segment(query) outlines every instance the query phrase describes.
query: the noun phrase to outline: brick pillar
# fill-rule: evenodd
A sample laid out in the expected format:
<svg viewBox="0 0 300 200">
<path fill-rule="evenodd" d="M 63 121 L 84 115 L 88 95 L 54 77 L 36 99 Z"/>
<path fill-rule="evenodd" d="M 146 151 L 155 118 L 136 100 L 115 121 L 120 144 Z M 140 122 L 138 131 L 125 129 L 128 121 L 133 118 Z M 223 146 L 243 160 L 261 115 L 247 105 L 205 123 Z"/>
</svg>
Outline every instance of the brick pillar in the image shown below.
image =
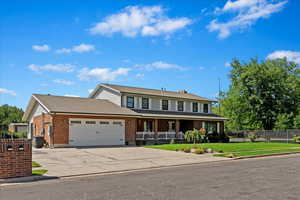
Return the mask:
<svg viewBox="0 0 300 200">
<path fill-rule="evenodd" d="M 176 139 L 178 136 L 179 131 L 180 133 L 180 121 L 178 120 L 176 120 L 175 123 L 176 135 Z"/>
<path fill-rule="evenodd" d="M 159 138 L 158 137 L 158 119 L 154 119 L 154 127 L 155 139 Z"/>
</svg>

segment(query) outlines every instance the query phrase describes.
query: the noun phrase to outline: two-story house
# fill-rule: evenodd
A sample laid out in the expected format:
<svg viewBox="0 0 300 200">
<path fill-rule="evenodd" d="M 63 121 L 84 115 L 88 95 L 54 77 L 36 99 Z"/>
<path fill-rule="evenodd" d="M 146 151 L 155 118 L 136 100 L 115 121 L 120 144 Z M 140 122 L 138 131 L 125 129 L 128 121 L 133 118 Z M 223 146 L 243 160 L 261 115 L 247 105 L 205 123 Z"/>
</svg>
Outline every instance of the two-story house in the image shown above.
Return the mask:
<svg viewBox="0 0 300 200">
<path fill-rule="evenodd" d="M 125 86 L 108 84 L 99 84 L 91 93 L 88 98 L 67 97 L 59 96 L 34 94 L 31 98 L 24 115 L 23 119 L 29 121 L 29 136 L 44 136 L 46 142 L 51 146 L 86 146 L 109 145 L 118 145 L 133 144 L 151 142 L 162 142 L 173 139 L 183 140 L 183 134 L 188 130 L 204 128 L 209 132 L 215 132 L 222 133 L 224 130 L 224 122 L 225 118 L 212 113 L 211 110 L 213 101 L 203 97 L 183 91 L 174 92 L 163 89 L 159 90 Z"/>
</svg>

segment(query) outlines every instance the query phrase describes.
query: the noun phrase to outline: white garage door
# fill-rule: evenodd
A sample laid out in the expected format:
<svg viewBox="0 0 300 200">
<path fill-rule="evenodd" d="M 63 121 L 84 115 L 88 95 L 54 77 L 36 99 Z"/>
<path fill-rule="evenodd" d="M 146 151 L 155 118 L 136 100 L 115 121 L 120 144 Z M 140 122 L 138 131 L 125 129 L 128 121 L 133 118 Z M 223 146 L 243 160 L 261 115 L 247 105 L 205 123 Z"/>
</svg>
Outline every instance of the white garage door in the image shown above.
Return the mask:
<svg viewBox="0 0 300 200">
<path fill-rule="evenodd" d="M 125 120 L 102 120 L 96 119 L 98 120 L 90 119 L 69 119 L 69 144 L 72 146 L 87 146 L 110 145 L 124 145 L 125 139 L 124 141 L 125 131 Z"/>
</svg>

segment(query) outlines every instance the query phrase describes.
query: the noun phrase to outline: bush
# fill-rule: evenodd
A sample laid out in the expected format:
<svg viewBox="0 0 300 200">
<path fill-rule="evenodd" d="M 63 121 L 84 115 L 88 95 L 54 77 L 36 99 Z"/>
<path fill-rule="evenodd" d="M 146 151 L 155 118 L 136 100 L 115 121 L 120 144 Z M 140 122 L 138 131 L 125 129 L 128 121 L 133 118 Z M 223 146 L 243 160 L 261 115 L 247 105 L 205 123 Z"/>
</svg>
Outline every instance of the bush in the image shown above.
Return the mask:
<svg viewBox="0 0 300 200">
<path fill-rule="evenodd" d="M 224 143 L 228 143 L 230 140 L 229 136 L 225 133 L 221 133 L 219 137 L 220 141 L 220 142 Z"/>
<path fill-rule="evenodd" d="M 215 143 L 219 142 L 220 138 L 217 132 L 211 132 L 213 133 L 208 133 L 206 136 L 209 143 Z"/>
<path fill-rule="evenodd" d="M 201 132 L 199 130 L 195 129 L 187 131 L 186 132 L 184 135 L 185 140 L 189 143 L 195 143 L 193 144 L 203 142 L 205 136 L 201 134 Z"/>
<path fill-rule="evenodd" d="M 181 150 L 186 153 L 190 153 L 191 152 L 191 148 L 189 147 L 185 147 Z"/>
<path fill-rule="evenodd" d="M 197 154 L 201 154 L 205 153 L 204 149 L 202 148 L 199 148 L 195 149 L 194 153 Z"/>
<path fill-rule="evenodd" d="M 170 144 L 176 144 L 176 143 L 175 139 L 171 139 Z"/>
<path fill-rule="evenodd" d="M 248 134 L 248 138 L 249 138 L 251 142 L 255 142 L 257 138 L 258 138 L 256 133 L 255 132 L 251 132 Z"/>
<path fill-rule="evenodd" d="M 300 136 L 294 136 L 294 141 L 299 144 L 300 144 Z"/>
</svg>

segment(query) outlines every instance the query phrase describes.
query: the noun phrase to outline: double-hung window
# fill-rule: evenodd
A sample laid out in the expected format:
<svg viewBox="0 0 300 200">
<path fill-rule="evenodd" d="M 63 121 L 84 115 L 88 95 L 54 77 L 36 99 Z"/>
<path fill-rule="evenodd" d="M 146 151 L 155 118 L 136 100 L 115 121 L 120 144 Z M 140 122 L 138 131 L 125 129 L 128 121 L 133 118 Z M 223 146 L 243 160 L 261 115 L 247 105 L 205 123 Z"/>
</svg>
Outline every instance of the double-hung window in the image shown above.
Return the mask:
<svg viewBox="0 0 300 200">
<path fill-rule="evenodd" d="M 198 112 L 198 103 L 197 102 L 193 102 L 192 108 L 193 106 L 193 112 Z"/>
<path fill-rule="evenodd" d="M 127 96 L 127 108 L 134 108 L 134 97 L 131 96 Z"/>
<path fill-rule="evenodd" d="M 184 111 L 184 102 L 182 101 L 178 101 L 177 104 L 177 111 Z"/>
<path fill-rule="evenodd" d="M 149 98 L 142 98 L 142 109 L 149 109 Z"/>
<path fill-rule="evenodd" d="M 203 107 L 203 111 L 204 113 L 208 113 L 208 104 L 204 104 Z"/>
<path fill-rule="evenodd" d="M 168 100 L 162 100 L 162 110 L 168 110 Z"/>
</svg>

